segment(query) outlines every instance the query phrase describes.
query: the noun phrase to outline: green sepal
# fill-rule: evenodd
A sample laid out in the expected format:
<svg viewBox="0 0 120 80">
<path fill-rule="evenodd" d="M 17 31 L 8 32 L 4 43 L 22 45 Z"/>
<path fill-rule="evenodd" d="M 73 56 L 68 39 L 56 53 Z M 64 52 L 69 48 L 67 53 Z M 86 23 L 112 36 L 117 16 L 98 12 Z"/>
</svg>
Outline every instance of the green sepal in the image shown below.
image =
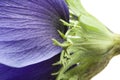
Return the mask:
<svg viewBox="0 0 120 80">
<path fill-rule="evenodd" d="M 58 31 L 59 33 L 65 41 L 62 43 L 58 42 L 57 40 L 53 39 L 53 42 L 54 44 L 63 48 L 62 53 L 61 51 L 60 61 L 52 65 L 60 65 L 62 66 L 60 70 L 57 72 L 57 76 L 56 80 L 89 80 L 98 73 L 105 68 L 109 61 L 112 57 L 119 54 L 120 52 L 120 35 L 115 34 L 108 30 L 105 25 L 104 25 L 98 20 L 93 16 L 88 13 L 82 6 L 80 0 L 66 0 L 67 3 L 70 9 L 70 19 L 69 23 L 65 21 L 60 19 L 63 25 L 67 26 L 68 28 L 67 32 L 64 34 Z"/>
<path fill-rule="evenodd" d="M 86 15 L 90 15 L 88 13 L 83 7 L 81 3 L 81 0 L 64 0 L 67 2 L 69 9 L 70 7 L 70 13 L 72 14 L 76 14 L 74 15 L 79 16 L 83 14 Z"/>
<path fill-rule="evenodd" d="M 90 32 L 93 31 L 97 33 L 99 32 L 99 34 L 103 33 L 101 34 L 105 35 L 103 34 L 111 36 L 112 35 L 110 31 L 107 29 L 105 25 L 100 22 L 100 21 L 90 14 L 85 10 L 81 3 L 81 0 L 66 0 L 67 3 L 69 8 L 70 8 L 70 14 L 72 14 L 71 17 L 72 17 L 73 14 L 73 18 L 74 16 L 78 17 L 78 20 L 75 20 L 71 18 L 70 20 L 71 21 L 74 23 L 76 23 L 76 21 L 79 22 L 79 23 L 81 26 L 82 27 L 88 31 Z"/>
</svg>

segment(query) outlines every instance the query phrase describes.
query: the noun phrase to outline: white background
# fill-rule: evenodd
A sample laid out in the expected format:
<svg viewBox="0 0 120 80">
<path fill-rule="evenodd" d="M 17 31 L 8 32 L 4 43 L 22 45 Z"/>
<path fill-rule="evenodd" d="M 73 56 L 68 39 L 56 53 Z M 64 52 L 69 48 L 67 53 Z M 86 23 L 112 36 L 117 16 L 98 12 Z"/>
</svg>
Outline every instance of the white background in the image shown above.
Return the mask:
<svg viewBox="0 0 120 80">
<path fill-rule="evenodd" d="M 81 0 L 83 5 L 86 10 L 96 17 L 104 24 L 112 31 L 115 33 L 119 33 L 120 35 L 120 0 Z M 120 56 L 117 56 L 113 58 L 105 69 L 93 78 L 92 80 L 120 80 Z"/>
</svg>

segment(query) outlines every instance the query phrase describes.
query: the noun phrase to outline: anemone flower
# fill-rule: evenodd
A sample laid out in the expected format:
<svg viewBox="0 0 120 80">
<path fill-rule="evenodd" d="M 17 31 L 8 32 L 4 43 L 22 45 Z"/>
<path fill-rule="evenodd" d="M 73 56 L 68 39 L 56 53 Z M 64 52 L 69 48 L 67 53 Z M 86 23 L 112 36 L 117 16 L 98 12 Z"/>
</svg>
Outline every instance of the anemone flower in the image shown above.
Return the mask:
<svg viewBox="0 0 120 80">
<path fill-rule="evenodd" d="M 54 79 L 51 75 L 53 71 L 59 67 L 53 68 L 52 64 L 56 62 L 59 58 L 59 53 L 60 53 L 62 49 L 60 47 L 54 46 L 51 39 L 53 38 L 58 40 L 58 41 L 62 42 L 63 40 L 60 36 L 57 30 L 59 30 L 63 33 L 65 33 L 67 29 L 67 27 L 65 27 L 61 24 L 60 19 L 62 19 L 68 22 L 69 18 L 69 14 L 68 9 L 64 0 L 0 0 L 0 80 L 54 80 Z"/>
</svg>

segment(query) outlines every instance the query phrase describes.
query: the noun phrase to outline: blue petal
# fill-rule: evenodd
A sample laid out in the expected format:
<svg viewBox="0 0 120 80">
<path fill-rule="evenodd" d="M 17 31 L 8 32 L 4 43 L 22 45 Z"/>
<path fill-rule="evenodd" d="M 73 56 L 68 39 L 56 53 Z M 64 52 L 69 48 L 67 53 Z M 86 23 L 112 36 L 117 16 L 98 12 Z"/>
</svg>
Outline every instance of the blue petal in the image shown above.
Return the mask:
<svg viewBox="0 0 120 80">
<path fill-rule="evenodd" d="M 59 41 L 63 41 L 57 31 L 58 30 L 59 30 L 64 33 L 66 33 L 65 32 L 67 28 L 62 25 L 59 20 L 59 19 L 63 19 L 67 21 L 68 21 L 69 17 L 69 12 L 64 0 L 0 0 L 0 63 L 14 67 L 22 67 L 40 62 L 41 62 L 50 58 L 58 54 L 61 50 L 61 48 L 59 47 L 54 46 L 51 39 L 54 38 L 58 40 Z"/>
<path fill-rule="evenodd" d="M 54 68 L 51 64 L 55 63 L 59 58 L 59 55 L 53 57 L 52 58 L 40 63 L 39 63 L 25 67 L 21 68 L 13 68 L 0 64 L 0 80 L 55 80 L 55 76 L 51 76 L 51 73 L 54 72 L 59 69 L 59 66 L 55 67 L 54 65 Z"/>
</svg>

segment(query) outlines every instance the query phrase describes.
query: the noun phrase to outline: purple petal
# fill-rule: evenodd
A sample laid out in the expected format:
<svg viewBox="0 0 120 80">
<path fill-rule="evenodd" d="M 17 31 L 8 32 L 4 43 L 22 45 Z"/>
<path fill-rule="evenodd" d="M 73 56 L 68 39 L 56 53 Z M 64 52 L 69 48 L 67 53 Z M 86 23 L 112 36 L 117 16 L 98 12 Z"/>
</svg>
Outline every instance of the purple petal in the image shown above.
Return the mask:
<svg viewBox="0 0 120 80">
<path fill-rule="evenodd" d="M 69 17 L 69 14 L 68 9 L 64 1 L 65 0 L 0 0 L 0 63 L 11 66 L 16 67 L 22 67 L 40 62 L 41 62 L 50 58 L 58 54 L 61 50 L 61 48 L 59 47 L 54 46 L 51 39 L 54 38 L 58 40 L 59 41 L 63 41 L 57 31 L 58 30 L 59 30 L 64 33 L 66 33 L 65 32 L 67 28 L 62 25 L 59 20 L 59 19 L 63 19 L 67 21 L 68 21 Z"/>
<path fill-rule="evenodd" d="M 0 64 L 0 80 L 55 80 L 55 76 L 51 76 L 51 73 L 57 71 L 55 70 L 59 69 L 59 66 L 57 67 L 54 66 L 54 67 L 50 64 L 52 64 L 56 62 L 59 58 L 59 55 L 55 56 L 52 58 L 43 62 L 39 63 L 29 66 L 21 68 L 13 68 Z"/>
</svg>

